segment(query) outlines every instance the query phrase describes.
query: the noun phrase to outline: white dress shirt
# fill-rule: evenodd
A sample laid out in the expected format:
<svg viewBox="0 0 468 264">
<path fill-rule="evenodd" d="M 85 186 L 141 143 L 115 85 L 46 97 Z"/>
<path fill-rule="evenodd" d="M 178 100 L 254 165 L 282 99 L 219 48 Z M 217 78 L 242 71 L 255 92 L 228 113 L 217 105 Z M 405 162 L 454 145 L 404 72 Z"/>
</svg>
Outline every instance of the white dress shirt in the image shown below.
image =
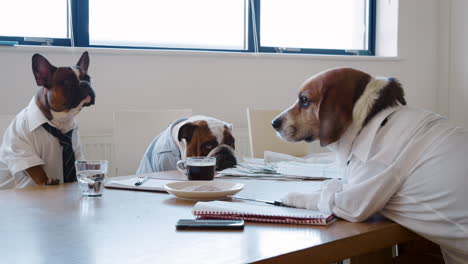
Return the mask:
<svg viewBox="0 0 468 264">
<path fill-rule="evenodd" d="M 59 179 L 61 184 L 63 181 L 62 148 L 57 138 L 52 135 L 43 128 L 42 124 L 47 122 L 52 126 L 54 126 L 43 114 L 37 106 L 34 97 L 27 107 L 18 114 L 6 130 L 4 136 L 2 145 L 0 147 L 0 189 L 15 188 L 22 188 L 36 185 L 33 179 L 29 176 L 25 170 L 34 166 L 43 165 L 43 168 L 49 178 L 54 178 Z M 76 160 L 83 159 L 79 137 L 78 126 L 74 120 L 71 128 L 73 129 L 72 142 Z"/>
<path fill-rule="evenodd" d="M 442 116 L 428 111 L 406 107 L 394 107 L 380 112 L 360 131 L 352 128 L 348 129 L 338 142 L 331 146 L 344 168 L 344 181 L 334 180 L 324 182 L 321 191 L 307 194 L 291 193 L 284 200 L 287 204 L 333 213 L 337 216 L 350 221 L 362 221 L 379 211 L 386 217 L 440 245 L 446 263 L 468 263 L 468 130 L 453 126 Z"/>
</svg>

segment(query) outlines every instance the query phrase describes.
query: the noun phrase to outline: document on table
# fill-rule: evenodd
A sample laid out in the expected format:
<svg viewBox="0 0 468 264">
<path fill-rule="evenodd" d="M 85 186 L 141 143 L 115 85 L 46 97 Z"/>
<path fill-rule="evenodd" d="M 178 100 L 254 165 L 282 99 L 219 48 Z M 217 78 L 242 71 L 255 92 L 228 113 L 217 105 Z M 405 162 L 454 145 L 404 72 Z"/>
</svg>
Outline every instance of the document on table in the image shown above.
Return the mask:
<svg viewBox="0 0 468 264">
<path fill-rule="evenodd" d="M 328 153 L 312 155 L 308 157 L 304 158 L 293 157 L 282 153 L 265 152 L 265 159 L 263 165 L 257 161 L 251 162 L 248 160 L 240 163 L 234 168 L 226 169 L 218 173 L 217 177 L 239 177 L 263 179 L 297 180 L 319 180 L 337 178 L 342 178 L 342 170 L 336 161 L 334 156 Z"/>
<path fill-rule="evenodd" d="M 143 183 L 142 185 L 137 186 L 134 184 L 144 179 L 140 177 L 132 177 L 134 178 L 120 179 L 112 180 L 112 178 L 108 178 L 104 184 L 105 187 L 110 188 L 126 189 L 137 190 L 156 191 L 161 192 L 165 192 L 164 185 L 169 183 L 176 182 L 175 180 L 169 180 L 155 179 L 151 178 Z"/>
</svg>

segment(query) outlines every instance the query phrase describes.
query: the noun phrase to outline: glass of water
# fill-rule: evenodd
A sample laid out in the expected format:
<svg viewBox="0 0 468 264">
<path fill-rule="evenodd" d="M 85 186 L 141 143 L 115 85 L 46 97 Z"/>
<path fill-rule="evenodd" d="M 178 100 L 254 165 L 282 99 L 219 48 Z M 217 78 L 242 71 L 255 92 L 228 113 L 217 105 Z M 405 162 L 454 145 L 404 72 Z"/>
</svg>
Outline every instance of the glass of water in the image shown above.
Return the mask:
<svg viewBox="0 0 468 264">
<path fill-rule="evenodd" d="M 102 197 L 103 184 L 108 172 L 108 160 L 79 160 L 75 162 L 77 177 L 77 181 L 78 181 L 82 196 L 89 197 Z"/>
</svg>

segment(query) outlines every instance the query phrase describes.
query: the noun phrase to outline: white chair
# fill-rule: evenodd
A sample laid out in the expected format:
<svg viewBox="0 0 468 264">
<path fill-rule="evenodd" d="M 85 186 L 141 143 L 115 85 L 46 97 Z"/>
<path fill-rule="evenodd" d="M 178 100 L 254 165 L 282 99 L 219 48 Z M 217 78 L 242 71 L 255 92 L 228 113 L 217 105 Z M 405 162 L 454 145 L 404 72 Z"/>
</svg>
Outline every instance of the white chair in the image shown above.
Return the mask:
<svg viewBox="0 0 468 264">
<path fill-rule="evenodd" d="M 255 158 L 264 158 L 264 151 L 270 151 L 282 153 L 298 157 L 302 157 L 308 154 L 308 146 L 306 143 L 288 142 L 281 139 L 277 136 L 275 131 L 271 124 L 271 121 L 282 112 L 279 110 L 256 110 L 247 108 L 247 114 L 250 150 L 251 155 Z"/>
<path fill-rule="evenodd" d="M 0 115 L 0 145 L 1 145 L 3 141 L 3 137 L 6 130 L 15 116 L 13 115 Z"/>
<path fill-rule="evenodd" d="M 192 115 L 192 109 L 180 109 L 176 110 L 146 111 L 122 111 L 114 112 L 113 123 L 113 139 L 114 159 L 115 176 L 134 175 L 147 148 L 154 138 L 168 127 L 174 121 L 182 117 L 188 117 Z"/>
</svg>

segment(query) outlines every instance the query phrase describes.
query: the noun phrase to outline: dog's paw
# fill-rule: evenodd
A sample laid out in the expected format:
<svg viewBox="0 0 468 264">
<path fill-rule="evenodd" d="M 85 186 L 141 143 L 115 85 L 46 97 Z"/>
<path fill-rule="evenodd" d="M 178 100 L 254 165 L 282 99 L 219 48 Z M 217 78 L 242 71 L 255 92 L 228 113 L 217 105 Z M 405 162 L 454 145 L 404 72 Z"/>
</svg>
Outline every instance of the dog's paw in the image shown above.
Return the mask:
<svg viewBox="0 0 468 264">
<path fill-rule="evenodd" d="M 317 210 L 317 204 L 319 200 L 320 196 L 319 192 L 306 193 L 292 192 L 287 194 L 283 199 L 282 197 L 282 202 L 287 205 L 290 206 L 298 208 L 303 208 L 311 210 Z"/>
<path fill-rule="evenodd" d="M 47 185 L 57 185 L 61 182 L 60 181 L 59 179 L 52 178 L 48 178 L 46 184 Z"/>
</svg>

